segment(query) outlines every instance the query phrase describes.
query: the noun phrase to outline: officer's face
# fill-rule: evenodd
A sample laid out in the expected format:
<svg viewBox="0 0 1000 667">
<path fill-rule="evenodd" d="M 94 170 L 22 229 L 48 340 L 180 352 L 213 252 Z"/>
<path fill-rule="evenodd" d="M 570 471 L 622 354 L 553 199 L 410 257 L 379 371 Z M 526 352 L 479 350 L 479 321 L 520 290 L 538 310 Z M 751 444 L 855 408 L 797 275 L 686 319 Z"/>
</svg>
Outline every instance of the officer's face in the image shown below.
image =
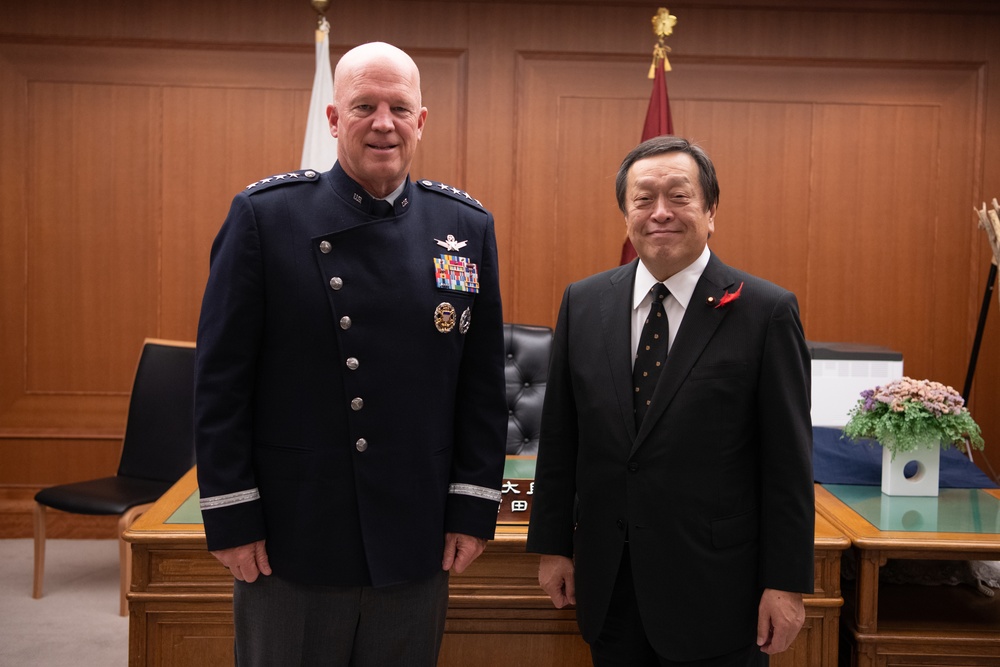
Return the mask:
<svg viewBox="0 0 1000 667">
<path fill-rule="evenodd" d="M 420 140 L 427 110 L 420 106 L 419 75 L 415 68 L 392 58 L 374 58 L 338 72 L 334 104 L 327 109 L 331 132 L 338 140 L 338 160 L 347 174 L 374 196 L 383 197 L 400 185 L 408 173 L 417 144 Z"/>
<path fill-rule="evenodd" d="M 699 167 L 691 156 L 682 152 L 668 152 L 636 161 L 630 168 L 627 177 L 625 204 L 627 233 L 638 255 L 657 280 L 664 280 L 690 265 L 702 252 L 714 228 L 715 206 L 707 210 L 699 179 Z"/>
</svg>

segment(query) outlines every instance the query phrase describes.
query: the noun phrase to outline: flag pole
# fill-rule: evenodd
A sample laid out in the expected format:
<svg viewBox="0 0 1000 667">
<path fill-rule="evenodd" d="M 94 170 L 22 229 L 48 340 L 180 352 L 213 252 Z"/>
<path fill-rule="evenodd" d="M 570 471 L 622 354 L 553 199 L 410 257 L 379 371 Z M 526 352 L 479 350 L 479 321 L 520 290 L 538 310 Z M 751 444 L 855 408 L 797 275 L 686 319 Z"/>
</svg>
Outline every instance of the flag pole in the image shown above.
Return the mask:
<svg viewBox="0 0 1000 667">
<path fill-rule="evenodd" d="M 1000 261 L 1000 204 L 995 197 L 992 202 L 993 206 L 992 210 L 988 210 L 986 204 L 982 203 L 982 209 L 974 209 L 979 219 L 979 225 L 986 233 L 993 255 L 988 274 L 985 288 L 962 395 L 963 399 L 968 403 L 970 396 L 980 348 L 989 309 L 989 304 L 996 280 Z M 971 448 L 967 448 L 969 454 L 971 459 Z"/>
<path fill-rule="evenodd" d="M 649 71 L 648 78 L 653 80 L 653 87 L 641 136 L 642 141 L 674 132 L 664 72 L 672 70 L 666 55 L 672 50 L 665 44 L 665 39 L 672 34 L 678 19 L 662 6 L 652 18 L 652 29 L 657 38 L 653 51 L 653 59 Z M 620 265 L 626 264 L 634 260 L 637 256 L 635 249 L 627 235 L 623 242 L 620 255 Z"/>
<path fill-rule="evenodd" d="M 316 65 L 309 107 L 300 169 L 330 170 L 336 160 L 336 141 L 331 134 L 326 113 L 327 106 L 333 102 L 333 78 L 330 61 L 329 46 L 330 24 L 325 15 L 331 0 L 309 0 L 318 15 L 318 24 L 315 33 L 315 49 Z"/>
</svg>

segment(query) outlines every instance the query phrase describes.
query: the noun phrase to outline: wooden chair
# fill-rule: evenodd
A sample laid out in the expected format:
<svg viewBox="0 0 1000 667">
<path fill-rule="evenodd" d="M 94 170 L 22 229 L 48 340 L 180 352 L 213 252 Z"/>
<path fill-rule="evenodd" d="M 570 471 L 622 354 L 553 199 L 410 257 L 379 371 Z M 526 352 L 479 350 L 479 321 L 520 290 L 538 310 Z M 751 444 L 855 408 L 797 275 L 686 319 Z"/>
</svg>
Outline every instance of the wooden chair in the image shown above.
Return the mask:
<svg viewBox="0 0 1000 667">
<path fill-rule="evenodd" d="M 146 339 L 138 364 L 130 398 L 126 428 L 118 470 L 115 476 L 48 487 L 35 494 L 34 525 L 34 569 L 33 598 L 42 598 L 43 587 L 47 507 L 76 514 L 119 516 L 118 528 L 121 592 L 120 615 L 127 615 L 126 595 L 130 583 L 131 565 L 131 546 L 122 539 L 122 533 L 132 522 L 194 465 L 193 423 L 194 343 L 153 339 Z"/>
</svg>

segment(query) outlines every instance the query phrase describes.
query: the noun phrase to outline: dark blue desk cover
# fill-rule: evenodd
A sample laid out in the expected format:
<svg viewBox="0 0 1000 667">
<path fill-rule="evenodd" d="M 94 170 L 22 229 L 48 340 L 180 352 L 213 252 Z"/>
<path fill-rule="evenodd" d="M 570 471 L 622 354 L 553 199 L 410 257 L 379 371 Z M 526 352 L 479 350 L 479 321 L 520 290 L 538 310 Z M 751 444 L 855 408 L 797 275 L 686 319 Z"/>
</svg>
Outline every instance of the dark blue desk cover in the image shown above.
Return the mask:
<svg viewBox="0 0 1000 667">
<path fill-rule="evenodd" d="M 839 428 L 813 427 L 814 442 L 813 459 L 814 481 L 824 484 L 863 485 L 881 486 L 882 448 L 877 443 L 865 444 L 842 438 L 843 432 Z M 951 448 L 941 450 L 940 488 L 998 488 L 994 482 L 960 451 Z M 975 450 L 974 456 L 982 454 Z"/>
</svg>

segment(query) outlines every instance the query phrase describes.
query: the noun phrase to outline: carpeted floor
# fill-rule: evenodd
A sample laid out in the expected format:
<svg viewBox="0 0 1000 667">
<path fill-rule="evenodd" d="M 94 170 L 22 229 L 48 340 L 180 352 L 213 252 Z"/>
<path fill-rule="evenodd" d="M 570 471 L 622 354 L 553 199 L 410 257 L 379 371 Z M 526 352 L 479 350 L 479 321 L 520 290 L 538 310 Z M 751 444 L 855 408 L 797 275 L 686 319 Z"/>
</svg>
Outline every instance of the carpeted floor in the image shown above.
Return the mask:
<svg viewBox="0 0 1000 667">
<path fill-rule="evenodd" d="M 0 666 L 75 667 L 108 667 L 125 666 L 128 662 L 128 618 L 119 616 L 119 574 L 118 547 L 116 540 L 47 540 L 44 595 L 39 601 L 31 597 L 33 570 L 33 543 L 31 539 L 0 539 Z"/>
</svg>

